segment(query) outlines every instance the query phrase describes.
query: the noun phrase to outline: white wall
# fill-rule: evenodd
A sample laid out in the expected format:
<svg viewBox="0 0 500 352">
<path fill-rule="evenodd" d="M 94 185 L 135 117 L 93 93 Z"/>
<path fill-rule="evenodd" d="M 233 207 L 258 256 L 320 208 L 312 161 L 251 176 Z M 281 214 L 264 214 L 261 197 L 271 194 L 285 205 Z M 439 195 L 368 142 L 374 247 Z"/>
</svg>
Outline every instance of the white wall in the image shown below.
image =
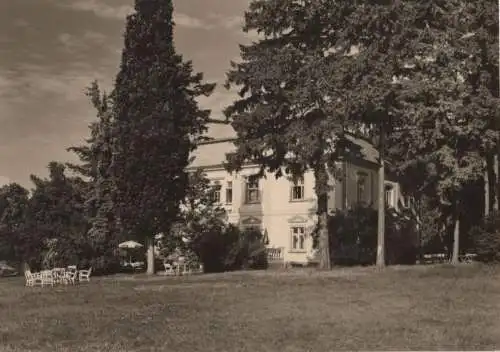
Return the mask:
<svg viewBox="0 0 500 352">
<path fill-rule="evenodd" d="M 247 220 L 256 219 L 261 220 L 261 231 L 267 231 L 270 247 L 284 247 L 284 253 L 285 261 L 305 262 L 312 251 L 312 239 L 310 234 L 316 224 L 316 198 L 314 190 L 315 183 L 313 173 L 308 171 L 304 176 L 304 201 L 291 201 L 290 196 L 291 181 L 284 177 L 276 179 L 273 174 L 267 174 L 265 178 L 259 179 L 259 188 L 261 192 L 261 204 L 245 204 L 245 183 L 247 177 L 257 172 L 257 168 L 245 168 L 239 173 L 230 174 L 222 169 L 205 169 L 206 176 L 212 181 L 219 181 L 221 185 L 221 203 L 228 213 L 228 218 L 231 223 L 238 224 Z M 292 238 L 291 231 L 292 226 L 302 226 L 306 228 L 305 251 L 295 251 L 291 249 Z M 233 191 L 233 199 L 232 204 L 225 204 L 227 181 L 232 181 Z"/>
</svg>

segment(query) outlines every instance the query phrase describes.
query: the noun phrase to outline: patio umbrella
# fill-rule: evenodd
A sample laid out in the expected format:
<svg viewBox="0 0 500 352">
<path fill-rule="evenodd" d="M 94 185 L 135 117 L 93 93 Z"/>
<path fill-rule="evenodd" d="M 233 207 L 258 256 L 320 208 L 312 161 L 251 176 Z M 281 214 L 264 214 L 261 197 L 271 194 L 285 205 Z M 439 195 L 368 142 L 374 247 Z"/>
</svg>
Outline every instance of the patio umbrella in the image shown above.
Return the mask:
<svg viewBox="0 0 500 352">
<path fill-rule="evenodd" d="M 126 241 L 119 244 L 118 247 L 122 249 L 134 249 L 138 248 L 143 247 L 143 245 L 135 241 L 129 240 L 130 241 Z M 129 259 L 131 263 L 131 255 Z"/>
<path fill-rule="evenodd" d="M 118 247 L 124 249 L 133 249 L 141 247 L 143 247 L 143 245 L 137 242 L 130 240 L 131 241 L 126 241 L 119 244 Z"/>
</svg>

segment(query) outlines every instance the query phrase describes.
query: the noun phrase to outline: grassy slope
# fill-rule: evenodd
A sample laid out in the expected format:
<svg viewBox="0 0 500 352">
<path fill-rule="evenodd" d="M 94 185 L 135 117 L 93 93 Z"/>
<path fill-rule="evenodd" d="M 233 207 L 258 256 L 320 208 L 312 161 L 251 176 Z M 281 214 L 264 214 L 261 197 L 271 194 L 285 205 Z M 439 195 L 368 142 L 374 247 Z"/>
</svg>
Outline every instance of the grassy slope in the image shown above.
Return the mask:
<svg viewBox="0 0 500 352">
<path fill-rule="evenodd" d="M 500 269 L 472 266 L 423 268 L 392 268 L 380 273 L 371 268 L 338 270 L 328 273 L 297 272 L 276 274 L 271 272 L 237 273 L 179 278 L 158 277 L 150 279 L 141 276 L 94 279 L 91 283 L 73 287 L 24 288 L 22 278 L 0 279 L 0 351 L 20 350 L 47 351 L 228 351 L 287 351 L 376 350 L 425 350 L 494 349 L 500 347 Z"/>
</svg>

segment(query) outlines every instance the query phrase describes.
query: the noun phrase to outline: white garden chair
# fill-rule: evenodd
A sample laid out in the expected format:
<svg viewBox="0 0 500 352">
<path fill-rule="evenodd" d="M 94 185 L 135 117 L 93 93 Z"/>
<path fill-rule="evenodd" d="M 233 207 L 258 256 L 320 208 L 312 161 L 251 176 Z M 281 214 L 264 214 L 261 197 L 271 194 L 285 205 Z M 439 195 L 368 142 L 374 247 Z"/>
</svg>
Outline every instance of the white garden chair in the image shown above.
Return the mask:
<svg viewBox="0 0 500 352">
<path fill-rule="evenodd" d="M 34 286 L 38 284 L 42 285 L 42 279 L 40 275 L 40 273 L 31 273 L 30 269 L 25 271 L 26 286 Z"/>
<path fill-rule="evenodd" d="M 175 271 L 173 265 L 169 263 L 164 263 L 163 266 L 164 264 L 165 274 L 168 275 L 175 275 Z"/>
<path fill-rule="evenodd" d="M 189 273 L 188 266 L 186 262 L 186 258 L 184 256 L 180 256 L 176 262 L 174 264 L 176 270 L 176 274 L 179 275 L 185 275 Z"/>
<path fill-rule="evenodd" d="M 90 276 L 92 271 L 92 267 L 91 267 L 87 270 L 80 270 L 78 275 L 78 279 L 80 282 L 85 281 L 90 282 Z"/>
<path fill-rule="evenodd" d="M 52 271 L 54 278 L 56 284 L 61 283 L 63 280 L 66 269 L 64 268 L 53 268 Z"/>
<path fill-rule="evenodd" d="M 78 272 L 76 271 L 66 271 L 64 274 L 62 281 L 65 284 L 75 284 L 78 274 Z"/>
<path fill-rule="evenodd" d="M 51 270 L 42 270 L 40 274 L 41 278 L 41 282 L 42 286 L 47 285 L 49 285 L 54 286 L 55 282 L 54 276 Z"/>
</svg>

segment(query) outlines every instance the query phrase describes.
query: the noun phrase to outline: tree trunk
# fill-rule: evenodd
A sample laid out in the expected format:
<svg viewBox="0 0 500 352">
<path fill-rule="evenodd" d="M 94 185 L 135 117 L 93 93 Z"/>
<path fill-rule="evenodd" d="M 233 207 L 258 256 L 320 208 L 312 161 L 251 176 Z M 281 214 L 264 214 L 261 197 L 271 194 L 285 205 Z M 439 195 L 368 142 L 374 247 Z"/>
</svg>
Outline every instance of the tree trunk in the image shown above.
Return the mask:
<svg viewBox="0 0 500 352">
<path fill-rule="evenodd" d="M 381 124 L 380 133 L 380 137 L 379 156 L 380 160 L 378 178 L 378 215 L 377 238 L 377 250 L 376 265 L 380 268 L 385 266 L 385 167 L 384 158 L 385 138 L 384 133 L 383 124 Z"/>
<path fill-rule="evenodd" d="M 319 262 L 319 269 L 327 270 L 331 269 L 331 265 L 329 245 L 329 237 L 327 225 L 327 213 L 325 212 L 320 213 L 322 214 L 318 214 L 319 238 L 319 251 L 320 255 Z"/>
<path fill-rule="evenodd" d="M 489 174 L 488 159 L 486 156 L 484 163 L 485 166 L 484 171 L 484 177 L 483 175 L 484 181 L 484 216 L 488 216 L 490 211 L 490 189 Z"/>
<path fill-rule="evenodd" d="M 155 270 L 154 245 L 154 236 L 149 236 L 146 238 L 147 258 L 147 274 L 149 275 L 153 275 L 155 274 Z"/>
<path fill-rule="evenodd" d="M 500 190 L 499 167 L 499 155 L 495 153 L 493 161 L 493 175 L 492 190 L 494 194 L 493 195 L 493 210 L 498 211 L 499 209 L 499 194 Z"/>
<path fill-rule="evenodd" d="M 323 166 L 315 170 L 316 188 L 317 201 L 318 209 L 317 213 L 318 217 L 318 225 L 319 237 L 318 241 L 319 251 L 319 270 L 327 270 L 331 269 L 330 250 L 330 245 L 328 227 L 328 175 L 326 168 Z"/>
<path fill-rule="evenodd" d="M 455 219 L 454 227 L 453 244 L 453 249 L 451 261 L 451 264 L 455 265 L 459 263 L 459 245 L 460 225 L 459 215 L 457 211 L 457 213 Z"/>
<path fill-rule="evenodd" d="M 418 259 L 419 263 L 422 263 L 423 257 L 423 251 L 422 230 L 421 222 L 422 206 L 422 202 L 420 198 L 415 204 L 416 209 L 415 212 L 416 224 L 416 228 L 418 239 Z"/>
</svg>

